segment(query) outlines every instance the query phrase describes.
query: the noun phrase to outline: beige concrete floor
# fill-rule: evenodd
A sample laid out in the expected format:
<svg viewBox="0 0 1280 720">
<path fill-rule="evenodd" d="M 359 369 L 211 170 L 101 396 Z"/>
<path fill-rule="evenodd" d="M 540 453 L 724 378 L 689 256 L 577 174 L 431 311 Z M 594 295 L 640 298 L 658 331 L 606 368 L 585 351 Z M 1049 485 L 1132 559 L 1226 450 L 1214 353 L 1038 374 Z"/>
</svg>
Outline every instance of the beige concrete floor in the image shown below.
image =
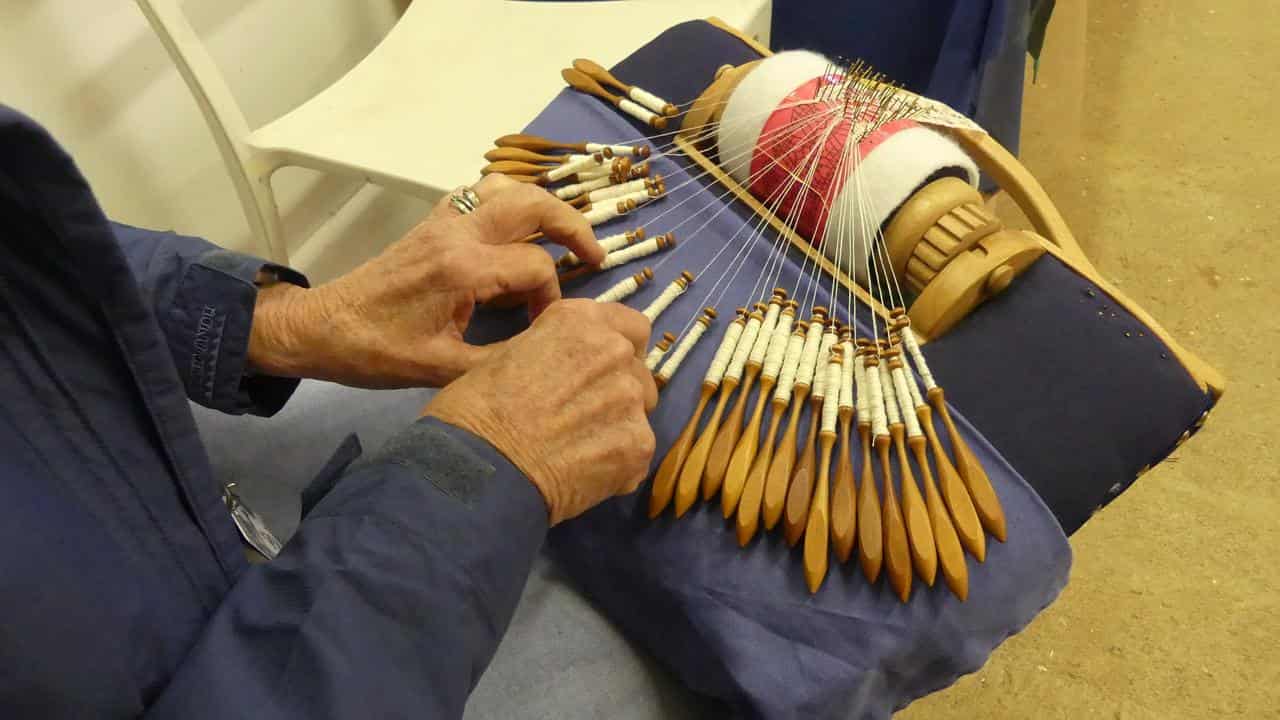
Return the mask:
<svg viewBox="0 0 1280 720">
<path fill-rule="evenodd" d="M 1039 85 L 1028 88 L 1022 157 L 1053 196 L 1097 266 L 1188 346 L 1228 376 L 1228 392 L 1200 434 L 1075 535 L 1073 579 L 1061 598 L 1027 629 L 1000 648 L 982 671 L 902 712 L 904 720 L 968 718 L 1280 718 L 1280 587 L 1275 574 L 1280 518 L 1276 489 L 1280 459 L 1269 414 L 1280 386 L 1280 285 L 1276 284 L 1280 262 L 1280 141 L 1274 127 L 1280 115 L 1280 3 L 1251 0 L 1065 0 L 1051 28 Z"/>
</svg>

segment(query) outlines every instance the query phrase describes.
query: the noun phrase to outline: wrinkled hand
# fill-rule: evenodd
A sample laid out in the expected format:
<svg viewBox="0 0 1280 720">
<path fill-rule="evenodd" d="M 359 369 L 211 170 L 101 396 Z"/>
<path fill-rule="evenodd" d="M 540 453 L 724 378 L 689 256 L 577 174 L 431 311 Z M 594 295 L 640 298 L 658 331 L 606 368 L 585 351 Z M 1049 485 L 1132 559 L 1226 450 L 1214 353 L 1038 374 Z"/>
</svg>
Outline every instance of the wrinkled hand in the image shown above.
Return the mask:
<svg viewBox="0 0 1280 720">
<path fill-rule="evenodd" d="M 287 377 L 306 377 L 371 388 L 444 385 L 501 350 L 501 345 L 471 346 L 462 339 L 476 304 L 502 298 L 525 302 L 533 319 L 561 297 L 553 260 L 543 248 L 519 240 L 540 229 L 549 239 L 569 248 L 588 262 L 599 262 L 605 256 L 582 214 L 540 188 L 491 174 L 473 188 L 481 200 L 476 212 L 463 216 L 443 199 L 429 217 L 377 257 L 335 281 L 311 290 L 280 284 L 260 291 L 249 346 L 250 365 L 260 372 Z"/>
<path fill-rule="evenodd" d="M 531 480 L 546 501 L 551 525 L 575 516 L 617 494 L 633 492 L 646 476 L 656 441 L 645 414 L 657 403 L 657 387 L 642 362 L 651 329 L 648 320 L 640 313 L 621 305 L 574 299 L 555 302 L 526 331 L 504 344 L 496 353 L 436 394 L 424 412 L 488 440 Z"/>
</svg>

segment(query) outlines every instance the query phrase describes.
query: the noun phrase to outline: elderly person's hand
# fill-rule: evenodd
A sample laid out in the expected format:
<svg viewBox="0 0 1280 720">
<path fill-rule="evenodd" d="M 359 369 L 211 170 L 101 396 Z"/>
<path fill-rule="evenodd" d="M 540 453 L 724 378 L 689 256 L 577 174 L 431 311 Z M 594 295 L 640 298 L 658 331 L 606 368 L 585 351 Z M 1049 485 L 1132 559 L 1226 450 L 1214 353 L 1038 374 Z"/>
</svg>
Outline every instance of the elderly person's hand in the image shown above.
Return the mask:
<svg viewBox="0 0 1280 720">
<path fill-rule="evenodd" d="M 335 281 L 310 290 L 282 283 L 260 291 L 249 348 L 249 362 L 258 371 L 285 377 L 307 377 L 372 388 L 444 385 L 501 350 L 501 345 L 471 346 L 462 339 L 476 304 L 502 298 L 526 303 L 532 320 L 561 297 L 553 260 L 543 248 L 520 240 L 536 230 L 593 264 L 605 256 L 582 215 L 544 190 L 492 174 L 473 187 L 481 202 L 473 213 L 462 215 L 445 200 L 438 204 L 429 217 L 377 257 Z"/>
<path fill-rule="evenodd" d="M 486 439 L 528 477 L 546 500 L 550 524 L 574 517 L 614 495 L 632 492 L 646 477 L 656 441 L 646 414 L 657 402 L 657 386 L 643 363 L 651 327 L 644 315 L 621 304 L 575 299 L 555 302 L 524 332 L 514 338 L 491 357 L 438 393 L 426 407 L 425 413 Z"/>
</svg>

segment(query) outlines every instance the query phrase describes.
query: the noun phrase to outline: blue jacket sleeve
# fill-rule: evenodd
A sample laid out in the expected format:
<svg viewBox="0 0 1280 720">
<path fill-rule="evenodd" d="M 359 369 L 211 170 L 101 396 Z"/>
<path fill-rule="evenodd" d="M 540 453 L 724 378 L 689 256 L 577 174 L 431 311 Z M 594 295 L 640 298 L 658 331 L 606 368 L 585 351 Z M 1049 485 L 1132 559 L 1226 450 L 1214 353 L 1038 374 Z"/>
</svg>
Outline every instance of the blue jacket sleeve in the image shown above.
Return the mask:
<svg viewBox="0 0 1280 720">
<path fill-rule="evenodd" d="M 148 718 L 459 718 L 470 692 L 490 660 L 512 616 L 533 561 L 547 531 L 547 509 L 539 493 L 522 474 L 486 442 L 435 419 L 424 418 L 393 439 L 381 451 L 350 466 L 309 514 L 275 561 L 250 567 L 236 584 Z"/>
<path fill-rule="evenodd" d="M 155 313 L 189 398 L 204 406 L 234 414 L 272 415 L 282 407 L 298 385 L 298 380 L 252 375 L 247 372 L 248 340 L 257 293 L 255 279 L 261 269 L 271 270 L 280 280 L 307 287 L 306 278 L 295 271 L 253 257 L 220 248 L 202 239 L 112 223 L 112 227 L 142 292 Z"/>
</svg>

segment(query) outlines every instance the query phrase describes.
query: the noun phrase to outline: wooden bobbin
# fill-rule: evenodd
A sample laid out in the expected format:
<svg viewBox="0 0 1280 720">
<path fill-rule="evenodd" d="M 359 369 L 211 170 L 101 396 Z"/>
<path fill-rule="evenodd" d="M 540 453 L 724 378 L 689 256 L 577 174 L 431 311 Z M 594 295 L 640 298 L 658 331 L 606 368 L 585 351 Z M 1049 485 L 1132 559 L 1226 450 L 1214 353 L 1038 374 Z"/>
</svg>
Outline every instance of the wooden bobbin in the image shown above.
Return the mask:
<svg viewBox="0 0 1280 720">
<path fill-rule="evenodd" d="M 655 129 L 662 130 L 667 127 L 667 118 L 652 112 L 638 105 L 630 99 L 617 96 L 604 89 L 597 81 L 582 71 L 572 68 L 566 68 L 560 73 L 568 85 L 576 90 L 599 98 L 613 105 L 624 112 L 644 122 Z"/>
<path fill-rule="evenodd" d="M 726 407 L 740 381 L 732 376 L 722 376 L 719 386 L 719 393 L 716 406 L 704 429 L 690 449 L 683 467 L 680 468 L 677 489 L 676 516 L 680 517 L 691 507 L 697 496 L 698 490 L 703 484 L 703 478 L 710 450 L 717 432 L 721 425 L 721 418 Z M 735 325 L 745 326 L 748 319 L 748 310 L 744 306 L 736 309 Z M 737 332 L 740 338 L 741 327 Z M 706 499 L 710 499 L 710 495 L 705 495 Z"/>
<path fill-rule="evenodd" d="M 570 160 L 570 155 L 550 155 L 513 147 L 502 147 L 489 150 L 483 155 L 488 162 L 509 161 L 514 161 L 535 164 L 545 164 L 556 165 L 566 163 Z"/>
</svg>

